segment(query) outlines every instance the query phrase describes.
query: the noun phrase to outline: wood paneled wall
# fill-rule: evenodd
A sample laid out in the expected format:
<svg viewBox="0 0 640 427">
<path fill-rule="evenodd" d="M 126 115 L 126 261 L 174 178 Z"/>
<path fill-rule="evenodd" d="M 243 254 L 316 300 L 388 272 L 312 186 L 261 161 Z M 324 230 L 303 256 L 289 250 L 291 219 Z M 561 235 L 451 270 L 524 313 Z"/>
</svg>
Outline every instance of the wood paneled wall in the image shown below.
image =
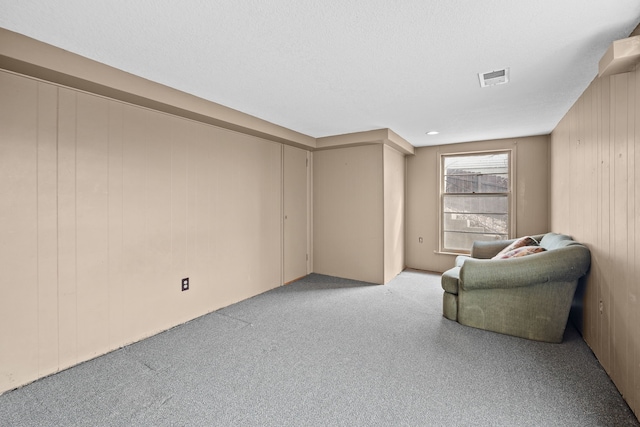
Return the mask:
<svg viewBox="0 0 640 427">
<path fill-rule="evenodd" d="M 0 293 L 0 393 L 282 284 L 282 145 L 277 143 L 0 71 L 0 263 L 2 267 Z M 181 292 L 181 278 L 190 277 L 190 291 Z"/>
<path fill-rule="evenodd" d="M 551 148 L 550 217 L 553 230 L 571 235 L 588 246 L 592 256 L 591 269 L 584 284 L 583 315 L 583 336 L 636 415 L 640 414 L 640 286 L 638 279 L 640 271 L 640 174 L 637 169 L 640 162 L 640 74 L 637 70 L 633 72 L 595 79 L 558 125 L 551 135 Z"/>
</svg>

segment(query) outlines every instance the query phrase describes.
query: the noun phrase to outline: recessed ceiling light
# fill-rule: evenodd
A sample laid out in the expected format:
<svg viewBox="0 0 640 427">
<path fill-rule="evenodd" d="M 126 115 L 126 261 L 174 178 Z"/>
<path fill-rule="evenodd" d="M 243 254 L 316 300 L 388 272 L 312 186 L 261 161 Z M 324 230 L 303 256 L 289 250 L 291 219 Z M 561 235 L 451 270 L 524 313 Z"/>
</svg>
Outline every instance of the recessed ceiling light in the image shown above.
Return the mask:
<svg viewBox="0 0 640 427">
<path fill-rule="evenodd" d="M 425 134 L 430 135 L 436 135 L 440 133 L 437 131 L 430 131 Z"/>
</svg>

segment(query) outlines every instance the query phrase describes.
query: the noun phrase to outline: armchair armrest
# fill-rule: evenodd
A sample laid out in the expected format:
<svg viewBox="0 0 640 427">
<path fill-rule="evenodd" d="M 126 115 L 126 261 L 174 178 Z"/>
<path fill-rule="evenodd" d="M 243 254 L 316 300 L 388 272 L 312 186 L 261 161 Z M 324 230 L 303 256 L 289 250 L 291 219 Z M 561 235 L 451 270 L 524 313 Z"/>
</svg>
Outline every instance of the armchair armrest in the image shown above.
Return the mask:
<svg viewBox="0 0 640 427">
<path fill-rule="evenodd" d="M 455 264 L 456 267 L 461 267 L 467 259 L 471 258 L 470 257 L 466 255 L 460 255 L 456 257 Z"/>
<path fill-rule="evenodd" d="M 590 252 L 584 245 L 575 245 L 517 258 L 498 260 L 468 258 L 460 269 L 460 287 L 465 290 L 503 288 L 514 288 L 549 282 L 559 282 L 576 280 L 587 272 L 590 264 Z"/>
</svg>

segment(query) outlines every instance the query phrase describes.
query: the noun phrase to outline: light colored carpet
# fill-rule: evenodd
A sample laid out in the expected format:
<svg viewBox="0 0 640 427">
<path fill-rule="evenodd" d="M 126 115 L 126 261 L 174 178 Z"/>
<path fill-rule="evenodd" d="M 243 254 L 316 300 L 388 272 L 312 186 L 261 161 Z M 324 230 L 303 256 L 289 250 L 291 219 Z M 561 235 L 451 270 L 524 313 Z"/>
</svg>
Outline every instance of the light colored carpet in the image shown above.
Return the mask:
<svg viewBox="0 0 640 427">
<path fill-rule="evenodd" d="M 578 333 L 569 325 L 562 344 L 540 343 L 461 326 L 442 317 L 439 275 L 406 270 L 385 287 L 314 274 L 296 282 L 225 308 L 155 336 L 0 396 L 0 423 L 4 426 L 129 426 L 142 425 L 165 426 L 527 426 L 638 426 L 637 420 Z"/>
</svg>

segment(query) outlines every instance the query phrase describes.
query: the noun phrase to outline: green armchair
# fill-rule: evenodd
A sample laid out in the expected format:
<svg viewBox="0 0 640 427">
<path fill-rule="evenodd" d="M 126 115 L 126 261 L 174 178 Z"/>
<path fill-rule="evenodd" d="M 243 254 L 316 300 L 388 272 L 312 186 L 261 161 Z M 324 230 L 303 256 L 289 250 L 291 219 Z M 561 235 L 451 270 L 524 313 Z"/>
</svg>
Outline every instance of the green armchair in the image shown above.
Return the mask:
<svg viewBox="0 0 640 427">
<path fill-rule="evenodd" d="M 525 256 L 503 259 L 491 259 L 517 239 L 487 242 L 477 241 L 472 246 L 470 256 L 457 256 L 456 266 L 443 273 L 441 282 L 444 290 L 443 301 L 443 316 L 468 326 L 539 341 L 558 343 L 562 340 L 573 298 L 579 278 L 585 275 L 590 265 L 590 252 L 585 246 L 573 240 L 569 236 L 554 233 L 532 236 L 543 251 Z"/>
</svg>

